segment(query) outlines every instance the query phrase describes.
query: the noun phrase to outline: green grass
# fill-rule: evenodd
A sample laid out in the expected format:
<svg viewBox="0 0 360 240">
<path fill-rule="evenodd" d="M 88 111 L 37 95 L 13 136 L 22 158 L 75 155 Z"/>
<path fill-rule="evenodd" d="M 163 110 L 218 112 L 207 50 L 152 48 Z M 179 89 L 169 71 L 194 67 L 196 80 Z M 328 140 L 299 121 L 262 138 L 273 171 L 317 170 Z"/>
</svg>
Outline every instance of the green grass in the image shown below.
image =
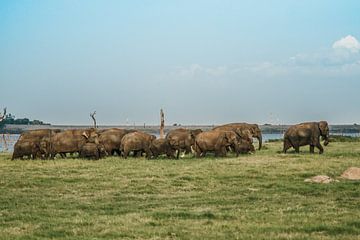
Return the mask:
<svg viewBox="0 0 360 240">
<path fill-rule="evenodd" d="M 114 157 L 96 161 L 73 159 L 49 161 L 36 160 L 10 161 L 10 154 L 0 154 L 0 239 L 360 239 L 360 182 L 342 180 L 329 184 L 311 184 L 303 182 L 305 178 L 320 174 L 337 177 L 350 166 L 360 167 L 360 144 L 355 142 L 336 142 L 326 147 L 323 155 L 310 155 L 307 148 L 302 148 L 303 152 L 299 154 L 280 154 L 281 143 L 265 143 L 265 149 L 252 155 L 244 155 L 237 158 L 212 158 L 196 159 L 189 156 L 179 160 L 160 159 L 152 160 L 130 158 L 126 160 Z"/>
</svg>

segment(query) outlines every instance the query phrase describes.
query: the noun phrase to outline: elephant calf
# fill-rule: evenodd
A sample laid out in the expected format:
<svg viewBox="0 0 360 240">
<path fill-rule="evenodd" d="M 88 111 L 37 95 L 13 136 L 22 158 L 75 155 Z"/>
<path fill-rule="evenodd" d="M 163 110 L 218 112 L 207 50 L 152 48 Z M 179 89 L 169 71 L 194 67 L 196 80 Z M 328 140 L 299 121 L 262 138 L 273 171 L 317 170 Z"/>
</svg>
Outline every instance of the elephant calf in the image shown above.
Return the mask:
<svg viewBox="0 0 360 240">
<path fill-rule="evenodd" d="M 328 145 L 329 141 L 329 129 L 327 121 L 322 121 L 318 122 L 310 122 L 302 123 L 292 126 L 285 132 L 284 137 L 284 141 L 283 152 L 286 153 L 289 148 L 293 147 L 298 154 L 300 146 L 310 145 L 310 153 L 314 153 L 314 147 L 317 147 L 319 149 L 319 153 L 322 154 L 324 150 L 320 142 L 320 137 L 324 138 L 324 146 Z"/>
<path fill-rule="evenodd" d="M 81 148 L 79 156 L 82 158 L 86 158 L 93 159 L 97 160 L 106 156 L 107 154 L 107 153 L 103 145 L 94 143 L 85 143 Z"/>
<path fill-rule="evenodd" d="M 40 148 L 38 143 L 30 139 L 25 139 L 23 140 L 18 140 L 14 146 L 14 151 L 12 156 L 12 160 L 18 159 L 22 159 L 25 155 L 26 157 L 27 155 L 28 159 L 35 159 L 40 152 Z"/>
<path fill-rule="evenodd" d="M 168 140 L 166 139 L 155 139 L 151 144 L 150 149 L 154 158 L 157 158 L 159 155 L 166 154 L 167 157 L 172 158 L 174 157 L 175 152 L 172 148 Z"/>
</svg>

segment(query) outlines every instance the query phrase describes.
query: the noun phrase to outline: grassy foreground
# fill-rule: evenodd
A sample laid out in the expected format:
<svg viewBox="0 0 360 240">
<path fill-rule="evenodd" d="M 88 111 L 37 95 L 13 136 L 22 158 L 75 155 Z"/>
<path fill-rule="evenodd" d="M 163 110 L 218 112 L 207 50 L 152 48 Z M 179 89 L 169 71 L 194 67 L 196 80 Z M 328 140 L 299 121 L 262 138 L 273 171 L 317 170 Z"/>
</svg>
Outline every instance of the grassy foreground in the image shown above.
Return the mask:
<svg viewBox="0 0 360 240">
<path fill-rule="evenodd" d="M 360 239 L 360 182 L 342 180 L 328 184 L 313 184 L 304 182 L 305 178 L 320 174 L 337 177 L 350 166 L 360 167 L 360 142 L 330 143 L 323 155 L 310 155 L 306 146 L 301 154 L 278 154 L 282 143 L 266 143 L 265 149 L 253 155 L 247 155 L 236 158 L 216 158 L 211 157 L 200 159 L 189 157 L 179 160 L 158 159 L 158 160 L 108 158 L 100 161 L 92 161 L 72 159 L 49 161 L 10 161 L 10 154 L 0 154 L 0 239 L 137 239 Z"/>
</svg>

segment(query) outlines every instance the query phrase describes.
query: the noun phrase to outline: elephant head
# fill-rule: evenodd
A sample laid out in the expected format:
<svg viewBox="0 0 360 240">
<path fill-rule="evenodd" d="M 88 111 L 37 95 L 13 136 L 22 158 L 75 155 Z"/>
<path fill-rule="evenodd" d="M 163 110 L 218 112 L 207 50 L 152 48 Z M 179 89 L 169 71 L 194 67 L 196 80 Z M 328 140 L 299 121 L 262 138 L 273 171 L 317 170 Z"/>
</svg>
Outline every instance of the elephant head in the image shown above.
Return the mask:
<svg viewBox="0 0 360 240">
<path fill-rule="evenodd" d="M 108 153 L 105 148 L 103 144 L 98 144 L 97 147 L 99 154 L 100 157 L 103 157 L 108 155 Z"/>
<path fill-rule="evenodd" d="M 150 135 L 150 143 L 154 141 L 155 139 L 156 141 L 156 136 L 154 135 Z"/>
<path fill-rule="evenodd" d="M 200 129 L 193 129 L 195 130 L 190 130 L 190 134 L 193 139 L 195 139 L 195 138 L 199 133 L 204 132 Z"/>
<path fill-rule="evenodd" d="M 252 144 L 253 140 L 253 134 L 251 130 L 252 129 L 241 129 L 240 134 L 241 139 L 243 139 L 247 141 L 250 141 Z"/>
<path fill-rule="evenodd" d="M 259 147 L 258 149 L 260 150 L 262 146 L 262 133 L 258 125 L 256 124 L 252 124 L 251 127 L 252 137 L 253 137 L 257 138 L 259 143 Z"/>
<path fill-rule="evenodd" d="M 228 145 L 237 145 L 239 140 L 237 135 L 236 133 L 231 131 L 228 131 L 224 133 L 224 138 L 226 141 Z"/>
<path fill-rule="evenodd" d="M 87 142 L 96 143 L 94 144 L 99 144 L 99 140 L 98 139 L 99 135 L 96 130 L 97 129 L 91 128 L 89 129 L 88 129 L 84 131 L 83 131 L 82 135 L 86 140 Z"/>
<path fill-rule="evenodd" d="M 46 155 L 47 154 L 49 153 L 50 149 L 50 141 L 49 137 L 44 137 L 40 142 L 40 151 L 41 153 Z"/>
<path fill-rule="evenodd" d="M 320 121 L 318 125 L 319 127 L 321 137 L 322 135 L 323 140 L 325 140 L 324 144 L 325 146 L 328 145 L 329 141 L 329 130 L 328 123 L 325 121 Z"/>
</svg>

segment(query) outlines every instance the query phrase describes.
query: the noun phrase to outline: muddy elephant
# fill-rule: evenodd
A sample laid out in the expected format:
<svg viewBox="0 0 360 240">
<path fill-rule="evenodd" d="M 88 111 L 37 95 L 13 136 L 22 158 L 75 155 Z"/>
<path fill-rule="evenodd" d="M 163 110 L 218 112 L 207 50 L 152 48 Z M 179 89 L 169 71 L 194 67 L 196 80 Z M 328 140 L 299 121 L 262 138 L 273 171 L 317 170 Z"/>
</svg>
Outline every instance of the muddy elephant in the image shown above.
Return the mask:
<svg viewBox="0 0 360 240">
<path fill-rule="evenodd" d="M 121 141 L 120 148 L 122 154 L 125 159 L 128 157 L 130 152 L 134 152 L 134 156 L 138 155 L 135 153 L 140 152 L 145 152 L 147 158 L 150 158 L 152 154 L 150 148 L 151 144 L 156 138 L 156 136 L 148 134 L 143 132 L 138 131 L 136 132 L 129 133 L 124 136 Z"/>
<path fill-rule="evenodd" d="M 284 139 L 283 152 L 286 153 L 289 148 L 293 147 L 298 154 L 300 146 L 310 145 L 310 153 L 314 153 L 314 149 L 316 146 L 319 150 L 319 153 L 322 154 L 324 150 L 320 142 L 320 137 L 322 137 L 324 141 L 324 146 L 328 145 L 329 141 L 329 127 L 327 121 L 322 121 L 318 122 L 309 122 L 297 124 L 292 126 L 286 131 L 284 135 Z"/>
<path fill-rule="evenodd" d="M 240 139 L 238 135 L 233 131 L 212 130 L 210 131 L 202 132 L 196 136 L 195 141 L 195 147 L 196 157 L 205 156 L 208 151 L 215 152 L 215 156 L 226 156 L 226 149 L 230 146 L 234 147 L 235 151 L 238 157 L 239 151 L 239 141 Z"/>
<path fill-rule="evenodd" d="M 168 132 L 165 138 L 169 141 L 169 143 L 174 151 L 178 151 L 177 152 L 176 158 L 178 159 L 179 157 L 180 151 L 185 151 L 185 155 L 191 152 L 191 147 L 193 147 L 195 142 L 195 138 L 198 134 L 202 132 L 202 130 L 200 129 L 189 130 L 191 129 L 178 128 L 180 129 L 175 129 Z"/>
<path fill-rule="evenodd" d="M 112 129 L 107 129 L 99 131 L 99 141 L 104 147 L 106 151 L 109 155 L 115 155 L 116 152 L 119 156 L 121 155 L 120 150 L 121 139 L 127 134 L 132 132 L 136 132 L 136 130 L 125 129 L 115 128 L 110 128 Z"/>
<path fill-rule="evenodd" d="M 68 153 L 79 153 L 83 145 L 89 142 L 99 144 L 97 129 L 91 128 L 89 129 L 78 129 L 66 130 L 55 134 L 50 137 L 44 137 L 41 142 L 41 151 L 44 152 L 46 151 L 50 156 L 51 160 L 59 153 L 63 158 Z"/>
<path fill-rule="evenodd" d="M 88 142 L 90 143 L 85 143 L 81 148 L 80 150 L 79 157 L 84 158 L 93 159 L 97 160 L 106 156 L 107 154 L 107 153 L 104 146 L 101 144 L 92 143 Z"/>
<path fill-rule="evenodd" d="M 23 139 L 17 141 L 14 146 L 14 152 L 13 150 L 12 160 L 19 159 L 23 159 L 24 155 L 25 156 L 29 159 L 34 159 L 38 156 L 39 156 L 40 151 L 40 147 L 38 142 L 34 141 L 31 139 Z"/>
<path fill-rule="evenodd" d="M 150 148 L 153 157 L 156 158 L 160 155 L 161 155 L 165 154 L 167 157 L 172 158 L 174 157 L 175 152 L 172 148 L 168 140 L 166 139 L 154 139 L 156 140 L 152 141 Z"/>
<path fill-rule="evenodd" d="M 217 129 L 228 130 L 232 130 L 239 134 L 240 135 L 245 135 L 246 131 L 250 132 L 250 137 L 253 138 L 257 138 L 259 143 L 259 145 L 258 149 L 260 150 L 262 146 L 262 134 L 261 130 L 257 124 L 241 123 L 231 123 L 227 124 L 215 127 L 214 130 Z M 246 136 L 240 136 L 243 138 Z"/>
</svg>

